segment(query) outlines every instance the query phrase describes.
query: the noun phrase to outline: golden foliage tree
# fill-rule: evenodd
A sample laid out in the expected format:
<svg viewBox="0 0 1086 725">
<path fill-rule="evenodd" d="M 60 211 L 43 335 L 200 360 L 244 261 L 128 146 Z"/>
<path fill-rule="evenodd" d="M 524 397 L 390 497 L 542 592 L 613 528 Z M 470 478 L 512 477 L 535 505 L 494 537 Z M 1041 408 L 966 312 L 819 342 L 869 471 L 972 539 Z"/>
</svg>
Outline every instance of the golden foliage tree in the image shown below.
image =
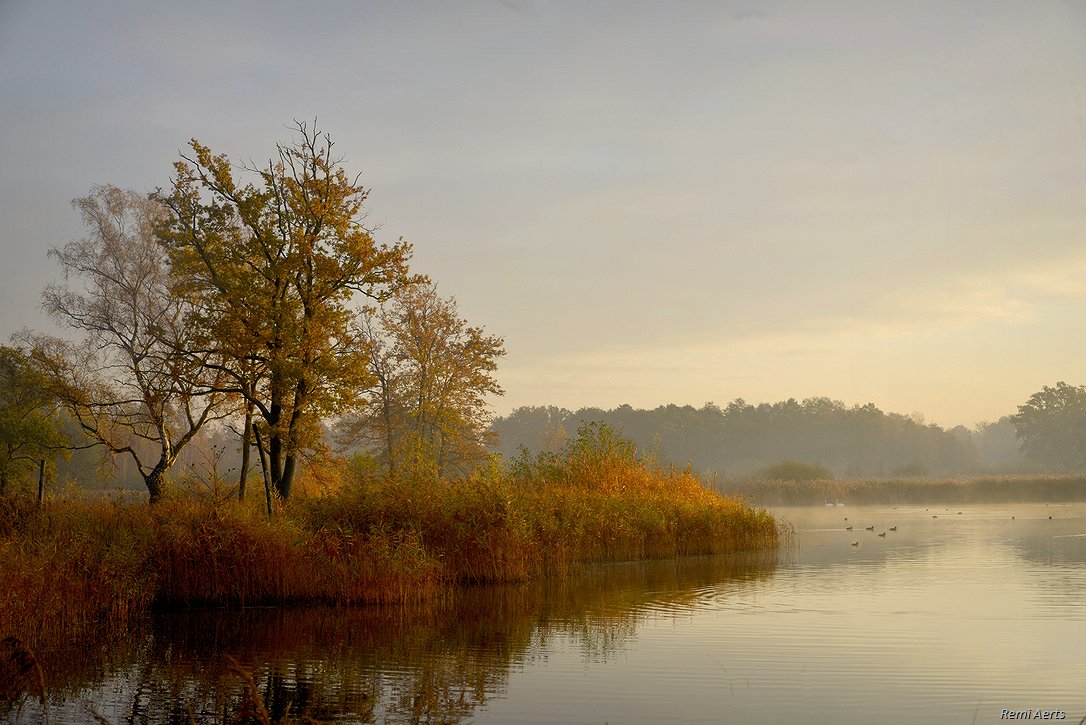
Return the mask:
<svg viewBox="0 0 1086 725">
<path fill-rule="evenodd" d="M 372 353 L 369 366 L 375 383 L 363 405 L 344 425 L 345 439 L 366 443 L 392 474 L 402 468 L 426 467 L 438 474 L 463 473 L 483 457 L 490 434 L 490 414 L 484 397 L 504 394 L 494 376 L 498 358 L 504 354 L 503 340 L 467 323 L 459 316 L 455 299 L 441 298 L 432 282 L 404 288 L 387 303 L 366 315 L 362 327 Z"/>
<path fill-rule="evenodd" d="M 397 289 L 417 280 L 407 273 L 412 248 L 402 240 L 390 245 L 377 243 L 364 222 L 363 206 L 369 192 L 346 173 L 341 159 L 334 157 L 331 137 L 304 123 L 296 123 L 296 141 L 277 146 L 277 154 L 264 168 L 236 167 L 194 139 L 191 152 L 176 163 L 171 192 L 158 195 L 173 214 L 159 234 L 170 255 L 176 279 L 175 292 L 198 307 L 206 335 L 200 349 L 213 352 L 222 359 L 220 370 L 230 381 L 220 389 L 240 396 L 256 410 L 259 421 L 255 434 L 266 472 L 281 497 L 289 496 L 298 455 L 319 443 L 321 419 L 351 407 L 372 383 L 367 339 L 356 329 L 350 303 L 356 293 L 381 302 Z M 239 178 L 239 171 L 252 177 L 247 183 Z"/>
</svg>

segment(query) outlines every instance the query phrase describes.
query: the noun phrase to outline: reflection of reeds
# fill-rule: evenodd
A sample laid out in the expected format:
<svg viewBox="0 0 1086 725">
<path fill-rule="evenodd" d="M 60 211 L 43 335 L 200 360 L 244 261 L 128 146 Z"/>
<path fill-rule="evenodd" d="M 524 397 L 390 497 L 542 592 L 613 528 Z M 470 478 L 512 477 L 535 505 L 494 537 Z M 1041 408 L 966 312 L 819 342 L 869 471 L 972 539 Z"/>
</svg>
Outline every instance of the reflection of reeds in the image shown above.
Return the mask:
<svg viewBox="0 0 1086 725">
<path fill-rule="evenodd" d="M 244 687 L 241 703 L 235 721 L 239 723 L 245 723 L 255 721 L 263 725 L 271 725 L 271 719 L 251 672 L 243 668 L 234 658 L 227 655 L 231 673 L 243 681 Z"/>
<path fill-rule="evenodd" d="M 108 672 L 137 673 L 135 680 L 120 678 L 136 691 L 159 694 L 144 703 L 151 721 L 154 713 L 178 713 L 185 723 L 191 708 L 197 722 L 235 722 L 234 714 L 246 710 L 242 699 L 258 694 L 272 722 L 344 721 L 373 722 L 461 722 L 507 687 L 510 670 L 546 653 L 539 645 L 553 637 L 570 637 L 591 660 L 616 656 L 646 620 L 656 619 L 665 610 L 679 617 L 703 599 L 726 600 L 774 572 L 777 552 L 769 551 L 740 556 L 711 556 L 585 567 L 569 576 L 499 586 L 454 588 L 439 598 L 396 607 L 286 607 L 162 612 L 147 620 L 135 641 L 112 647 L 108 665 L 81 669 L 72 657 L 54 663 L 53 687 L 73 698 L 84 697 L 89 688 L 100 687 Z M 252 683 L 240 678 L 226 654 L 242 663 Z M 253 710 L 249 722 L 263 722 Z"/>
<path fill-rule="evenodd" d="M 49 723 L 49 714 L 44 679 L 41 667 L 33 651 L 17 638 L 9 635 L 0 642 L 0 713 L 10 707 L 21 707 L 25 697 L 29 696 L 39 701 L 43 712 L 45 722 Z"/>
<path fill-rule="evenodd" d="M 1079 475 L 1053 476 L 990 476 L 944 479 L 922 478 L 898 478 L 843 480 L 793 481 L 751 479 L 737 479 L 718 481 L 715 487 L 764 506 L 820 505 L 827 501 L 839 501 L 850 504 L 990 503 L 995 502 L 1065 502 L 1086 500 L 1086 477 Z"/>
</svg>

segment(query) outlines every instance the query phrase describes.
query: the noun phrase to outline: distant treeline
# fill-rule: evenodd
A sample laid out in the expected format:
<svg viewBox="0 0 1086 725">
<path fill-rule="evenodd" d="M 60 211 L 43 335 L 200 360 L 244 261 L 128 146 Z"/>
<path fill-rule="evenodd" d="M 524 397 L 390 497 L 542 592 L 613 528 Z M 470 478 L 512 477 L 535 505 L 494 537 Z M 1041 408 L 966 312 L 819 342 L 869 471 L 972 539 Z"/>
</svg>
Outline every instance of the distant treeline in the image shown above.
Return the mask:
<svg viewBox="0 0 1086 725">
<path fill-rule="evenodd" d="M 950 477 L 856 479 L 838 480 L 763 480 L 755 478 L 733 477 L 723 478 L 714 482 L 714 488 L 723 494 L 739 497 L 753 506 L 803 506 L 836 503 L 850 505 L 901 505 L 972 504 L 1018 502 L 1029 503 L 1055 503 L 1078 502 L 1086 500 L 1086 475 L 1031 475 Z"/>
<path fill-rule="evenodd" d="M 949 430 L 924 422 L 921 416 L 884 412 L 872 404 L 849 406 L 826 397 L 753 405 L 739 398 L 723 408 L 709 402 L 701 407 L 669 405 L 648 410 L 622 405 L 614 409 L 584 408 L 573 412 L 553 406 L 522 407 L 492 423 L 501 443 L 496 448 L 506 457 L 515 456 L 522 447 L 532 452 L 560 449 L 567 436 L 585 422 L 598 421 L 616 428 L 624 437 L 634 442 L 642 453 L 655 456 L 660 462 L 692 466 L 701 471 L 732 475 L 753 473 L 782 461 L 798 461 L 821 466 L 837 476 L 908 476 L 1022 472 L 1043 470 L 1022 457 L 1010 415 L 994 423 L 981 423 L 972 430 L 961 425 Z"/>
</svg>

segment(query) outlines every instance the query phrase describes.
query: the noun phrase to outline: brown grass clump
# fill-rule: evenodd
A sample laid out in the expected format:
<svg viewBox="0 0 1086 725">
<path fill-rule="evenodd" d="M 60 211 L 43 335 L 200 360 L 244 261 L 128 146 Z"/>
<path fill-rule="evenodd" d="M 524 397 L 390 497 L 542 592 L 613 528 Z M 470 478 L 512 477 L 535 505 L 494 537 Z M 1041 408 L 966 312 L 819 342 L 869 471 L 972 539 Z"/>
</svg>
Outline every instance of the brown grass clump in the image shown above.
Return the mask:
<svg viewBox="0 0 1086 725">
<path fill-rule="evenodd" d="M 605 425 L 584 426 L 563 455 L 538 457 L 536 461 L 522 461 L 516 477 L 521 488 L 537 498 L 533 507 L 542 513 L 536 525 L 545 535 L 562 539 L 576 561 L 619 560 L 744 551 L 777 547 L 776 523 L 768 514 L 750 509 L 737 499 L 722 497 L 706 487 L 701 479 L 690 471 L 659 467 L 636 459 L 632 445 L 618 438 Z"/>
<path fill-rule="evenodd" d="M 270 521 L 256 504 L 250 507 L 232 502 L 215 506 L 187 500 L 166 501 L 154 507 L 68 501 L 51 502 L 41 508 L 19 498 L 0 499 L 0 615 L 0 633 L 10 633 L 28 641 L 92 637 L 102 626 L 120 627 L 143 615 L 151 606 L 234 605 L 313 600 L 343 603 L 410 601 L 432 595 L 444 580 L 439 567 L 409 531 L 359 536 L 327 529 L 306 530 L 305 518 L 288 509 Z"/>
<path fill-rule="evenodd" d="M 160 603 L 185 605 L 211 603 L 241 605 L 292 598 L 299 586 L 291 577 L 298 567 L 297 555 L 303 534 L 289 520 L 273 521 L 251 509 L 232 505 L 215 508 L 205 508 L 186 501 L 168 502 L 155 510 L 157 543 L 148 553 L 157 576 L 157 599 Z"/>
</svg>

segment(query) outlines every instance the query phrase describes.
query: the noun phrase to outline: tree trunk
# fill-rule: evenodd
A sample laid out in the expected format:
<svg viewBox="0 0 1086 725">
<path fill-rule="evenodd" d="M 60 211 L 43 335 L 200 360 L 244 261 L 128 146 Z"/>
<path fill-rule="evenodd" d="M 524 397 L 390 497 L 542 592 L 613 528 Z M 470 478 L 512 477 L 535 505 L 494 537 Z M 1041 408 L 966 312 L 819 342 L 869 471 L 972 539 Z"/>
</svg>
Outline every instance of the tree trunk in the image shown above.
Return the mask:
<svg viewBox="0 0 1086 725">
<path fill-rule="evenodd" d="M 162 494 L 160 480 L 157 479 L 153 481 L 149 479 L 145 481 L 149 494 L 149 504 L 153 506 L 161 500 Z"/>
<path fill-rule="evenodd" d="M 247 478 L 250 467 L 250 441 L 252 437 L 253 425 L 253 405 L 251 401 L 247 401 L 245 411 L 244 430 L 243 428 L 241 447 L 241 470 L 238 488 L 238 497 L 239 501 L 244 501 Z"/>
<path fill-rule="evenodd" d="M 290 453 L 285 456 L 281 477 L 278 486 L 279 495 L 284 499 L 288 499 L 291 489 L 292 481 L 296 468 L 296 454 Z"/>
<path fill-rule="evenodd" d="M 388 471 L 390 479 L 394 479 L 396 474 L 396 463 L 392 429 L 389 424 L 386 428 L 386 448 L 388 467 Z"/>
<path fill-rule="evenodd" d="M 280 427 L 283 409 L 281 392 L 277 392 L 278 385 L 273 378 L 270 405 L 267 413 L 264 417 L 267 425 L 267 443 L 264 449 L 266 453 L 268 466 L 267 470 L 272 486 L 281 494 L 280 482 L 282 470 L 283 442 Z"/>
<path fill-rule="evenodd" d="M 273 431 L 269 437 L 267 447 L 267 452 L 269 472 L 269 476 L 272 484 L 276 490 L 281 496 L 282 462 L 282 439 Z"/>
<path fill-rule="evenodd" d="M 269 410 L 270 415 L 266 419 L 269 431 L 266 451 L 268 459 L 268 471 L 272 485 L 282 495 L 281 485 L 282 469 L 282 459 L 283 449 L 281 433 L 279 429 L 279 424 L 281 420 L 282 404 L 273 401 Z"/>
<path fill-rule="evenodd" d="M 160 460 L 150 472 L 144 475 L 145 484 L 149 494 L 149 504 L 153 505 L 159 502 L 162 497 L 162 477 L 167 467 L 166 462 Z"/>
<path fill-rule="evenodd" d="M 267 511 L 268 517 L 271 518 L 273 510 L 272 505 L 272 485 L 269 474 L 269 467 L 264 445 L 260 435 L 259 428 L 254 427 L 253 431 L 260 461 L 263 475 Z"/>
<path fill-rule="evenodd" d="M 41 459 L 39 463 L 38 493 L 37 499 L 39 507 L 43 502 L 45 467 L 45 460 Z"/>
<path fill-rule="evenodd" d="M 297 447 L 297 433 L 302 421 L 301 411 L 306 389 L 304 380 L 298 382 L 294 394 L 294 398 L 289 421 L 287 436 L 291 446 L 287 450 L 282 451 L 283 465 L 278 487 L 278 492 L 284 500 L 289 498 L 293 479 L 296 471 Z"/>
<path fill-rule="evenodd" d="M 396 474 L 396 464 L 394 444 L 394 439 L 393 420 L 389 386 L 388 380 L 382 375 L 380 379 L 382 402 L 382 412 L 384 420 L 386 455 L 388 466 L 389 479 L 394 479 Z"/>
<path fill-rule="evenodd" d="M 435 443 L 435 453 L 437 473 L 439 478 L 443 477 L 445 473 L 445 438 L 441 430 L 436 430 L 434 435 Z"/>
</svg>

